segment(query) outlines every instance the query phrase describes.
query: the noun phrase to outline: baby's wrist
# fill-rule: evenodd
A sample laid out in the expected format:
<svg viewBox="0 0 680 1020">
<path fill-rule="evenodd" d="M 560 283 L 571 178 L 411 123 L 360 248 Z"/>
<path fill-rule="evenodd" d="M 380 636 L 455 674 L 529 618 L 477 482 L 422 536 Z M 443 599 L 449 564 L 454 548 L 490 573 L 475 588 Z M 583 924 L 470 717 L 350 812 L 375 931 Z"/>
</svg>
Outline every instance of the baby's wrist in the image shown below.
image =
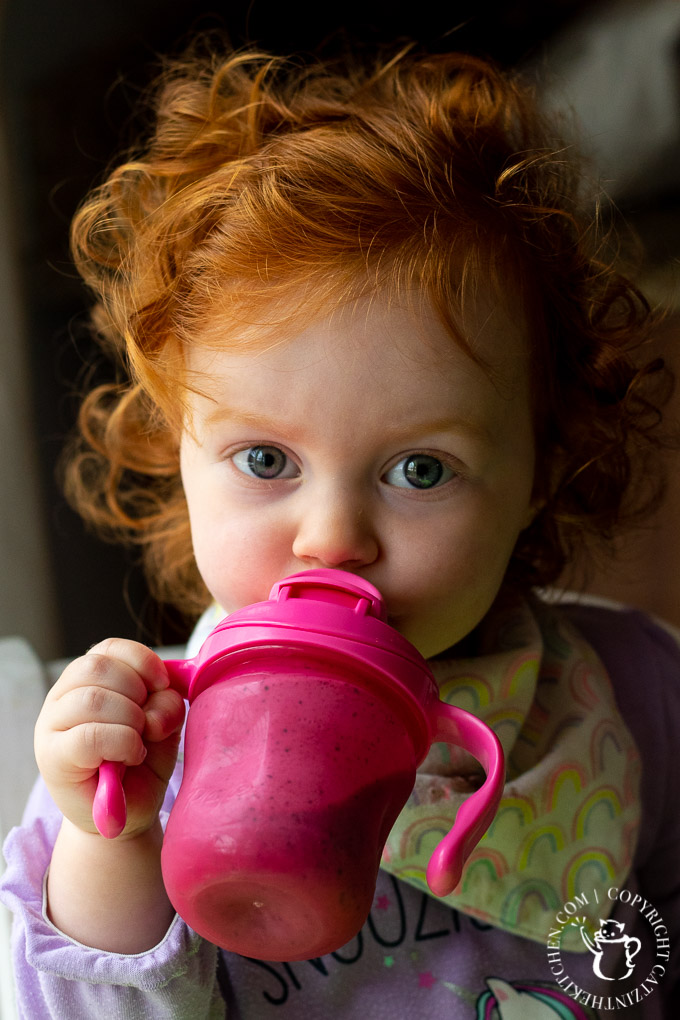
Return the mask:
<svg viewBox="0 0 680 1020">
<path fill-rule="evenodd" d="M 163 835 L 160 823 L 130 838 L 108 840 L 97 833 L 86 831 L 64 818 L 53 852 L 47 880 L 47 912 L 51 921 L 60 931 L 90 947 L 116 953 L 139 953 L 153 947 L 162 938 L 175 913 L 165 891 L 160 860 Z"/>
<path fill-rule="evenodd" d="M 64 815 L 60 838 L 78 846 L 80 852 L 87 853 L 106 854 L 111 857 L 137 852 L 142 849 L 146 852 L 158 847 L 159 853 L 163 838 L 163 831 L 158 816 L 142 827 L 132 827 L 123 831 L 120 835 L 113 839 L 102 836 L 91 823 L 79 824 Z"/>
</svg>

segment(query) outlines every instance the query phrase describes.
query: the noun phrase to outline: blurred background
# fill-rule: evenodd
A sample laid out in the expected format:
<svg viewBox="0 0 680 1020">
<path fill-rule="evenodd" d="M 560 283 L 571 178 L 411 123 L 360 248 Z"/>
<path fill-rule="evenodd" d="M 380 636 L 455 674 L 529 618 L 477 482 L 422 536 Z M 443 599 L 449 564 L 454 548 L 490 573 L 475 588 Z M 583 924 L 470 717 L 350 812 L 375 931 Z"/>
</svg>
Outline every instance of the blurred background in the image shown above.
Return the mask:
<svg viewBox="0 0 680 1020">
<path fill-rule="evenodd" d="M 680 325 L 677 264 L 680 253 L 680 3 L 676 0 L 561 0 L 413 2 L 346 0 L 340 5 L 251 0 L 205 3 L 147 0 L 0 0 L 0 635 L 22 635 L 44 659 L 74 655 L 113 632 L 155 644 L 181 641 L 187 632 L 185 622 L 152 602 L 131 556 L 88 535 L 63 500 L 55 480 L 56 461 L 74 419 L 79 378 L 97 356 L 87 331 L 87 297 L 70 264 L 67 227 L 76 205 L 118 151 L 135 139 L 135 103 L 155 71 L 156 54 L 179 51 L 193 32 L 218 28 L 237 46 L 253 43 L 277 53 L 331 51 L 346 38 L 369 48 L 401 38 L 414 39 L 436 50 L 460 49 L 488 56 L 507 66 L 521 65 L 537 77 L 547 106 L 575 111 L 580 141 L 617 210 L 638 232 L 646 250 L 639 275 L 652 300 L 670 309 L 656 342 L 657 350 L 680 369 L 677 353 Z M 623 542 L 617 566 L 599 569 L 589 580 L 589 590 L 637 605 L 680 625 L 680 480 L 673 461 L 670 499 L 648 526 Z"/>
</svg>

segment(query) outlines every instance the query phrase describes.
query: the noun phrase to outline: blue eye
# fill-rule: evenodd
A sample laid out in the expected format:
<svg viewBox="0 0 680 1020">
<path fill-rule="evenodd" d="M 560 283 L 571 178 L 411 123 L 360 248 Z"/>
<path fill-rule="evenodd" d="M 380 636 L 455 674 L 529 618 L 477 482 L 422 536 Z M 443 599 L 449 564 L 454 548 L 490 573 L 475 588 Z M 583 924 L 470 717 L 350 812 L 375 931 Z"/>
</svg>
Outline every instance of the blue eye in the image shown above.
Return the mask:
<svg viewBox="0 0 680 1020">
<path fill-rule="evenodd" d="M 384 479 L 390 485 L 403 488 L 413 488 L 425 490 L 439 486 L 450 480 L 454 475 L 453 471 L 436 458 L 427 454 L 411 454 L 397 463 L 385 474 Z"/>
<path fill-rule="evenodd" d="M 239 451 L 232 456 L 232 461 L 238 470 L 247 475 L 266 480 L 296 477 L 299 472 L 296 464 L 277 446 L 255 446 Z"/>
</svg>

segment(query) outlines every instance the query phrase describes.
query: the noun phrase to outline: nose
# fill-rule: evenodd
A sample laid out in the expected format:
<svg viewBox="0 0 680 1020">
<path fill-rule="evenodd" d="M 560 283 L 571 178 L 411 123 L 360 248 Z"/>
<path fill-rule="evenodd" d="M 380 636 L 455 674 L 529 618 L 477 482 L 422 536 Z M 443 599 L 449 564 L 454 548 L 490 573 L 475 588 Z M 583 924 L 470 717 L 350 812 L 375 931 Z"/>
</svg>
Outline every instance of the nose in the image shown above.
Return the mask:
<svg viewBox="0 0 680 1020">
<path fill-rule="evenodd" d="M 299 519 L 292 550 L 295 557 L 311 567 L 355 569 L 372 564 L 378 557 L 379 545 L 371 513 L 366 505 L 356 498 L 348 498 L 346 493 L 333 490 L 316 496 L 307 502 Z"/>
</svg>

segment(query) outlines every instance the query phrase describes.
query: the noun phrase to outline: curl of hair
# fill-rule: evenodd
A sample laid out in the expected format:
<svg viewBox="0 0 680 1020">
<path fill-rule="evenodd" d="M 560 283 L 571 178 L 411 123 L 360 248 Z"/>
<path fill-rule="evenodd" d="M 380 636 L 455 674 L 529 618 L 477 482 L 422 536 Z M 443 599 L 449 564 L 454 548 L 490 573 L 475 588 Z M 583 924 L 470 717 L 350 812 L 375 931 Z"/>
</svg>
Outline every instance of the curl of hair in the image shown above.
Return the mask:
<svg viewBox="0 0 680 1020">
<path fill-rule="evenodd" d="M 218 300 L 233 324 L 214 343 L 240 344 L 292 321 L 291 302 L 309 321 L 334 303 L 375 286 L 403 295 L 418 291 L 429 294 L 455 341 L 476 357 L 464 331 L 464 306 L 480 282 L 519 296 L 528 323 L 537 446 L 536 498 L 542 509 L 519 540 L 509 572 L 521 585 L 550 584 L 589 536 L 610 537 L 618 523 L 648 511 L 659 491 L 648 457 L 657 445 L 665 374 L 637 364 L 634 352 L 647 336 L 649 307 L 608 253 L 576 167 L 540 115 L 529 87 L 475 57 L 457 54 L 419 56 L 405 51 L 373 67 L 304 65 L 254 52 L 200 55 L 196 52 L 167 66 L 155 90 L 153 131 L 139 152 L 117 166 L 83 203 L 72 224 L 72 249 L 78 270 L 96 296 L 95 321 L 103 342 L 123 369 L 123 382 L 94 390 L 81 405 L 78 438 L 66 457 L 67 494 L 81 514 L 107 536 L 140 545 L 154 593 L 194 614 L 208 599 L 193 559 L 186 506 L 179 476 L 179 440 L 186 389 L 185 353 L 206 330 L 206 311 Z"/>
</svg>

